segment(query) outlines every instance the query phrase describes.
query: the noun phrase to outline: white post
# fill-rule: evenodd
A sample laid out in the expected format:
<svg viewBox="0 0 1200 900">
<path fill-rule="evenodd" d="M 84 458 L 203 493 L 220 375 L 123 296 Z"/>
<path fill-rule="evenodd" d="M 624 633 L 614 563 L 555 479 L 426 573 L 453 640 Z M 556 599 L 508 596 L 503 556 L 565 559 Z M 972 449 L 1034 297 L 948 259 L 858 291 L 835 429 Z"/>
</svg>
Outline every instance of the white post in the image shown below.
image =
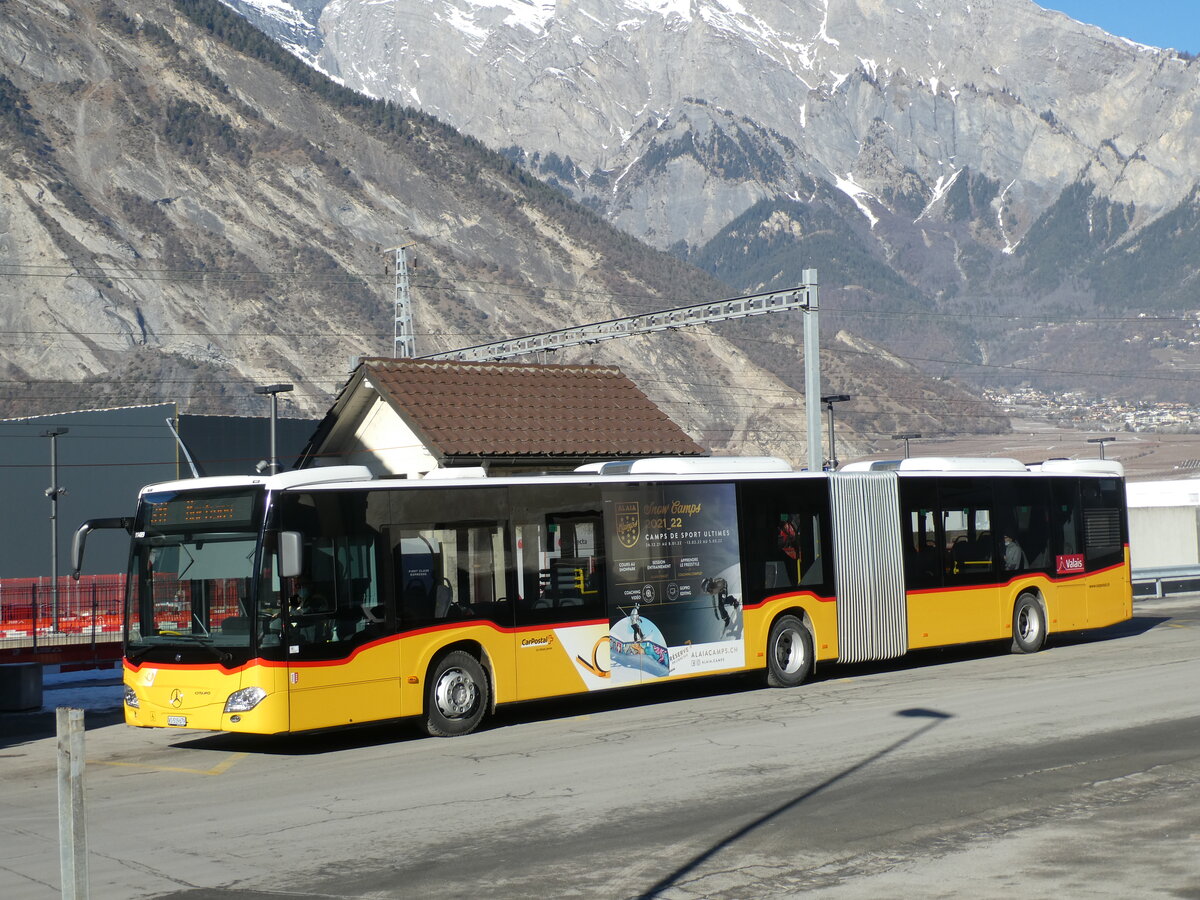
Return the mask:
<svg viewBox="0 0 1200 900">
<path fill-rule="evenodd" d="M 56 710 L 58 765 L 58 790 L 61 888 L 63 900 L 86 900 L 88 893 L 87 848 L 83 782 L 85 759 L 84 724 L 84 710 L 58 706 Z"/>
<path fill-rule="evenodd" d="M 807 417 L 808 471 L 820 472 L 823 468 L 821 429 L 821 388 L 819 350 L 818 297 L 818 270 L 807 269 L 802 272 L 802 279 L 808 290 L 808 304 L 804 311 L 805 400 Z"/>
</svg>

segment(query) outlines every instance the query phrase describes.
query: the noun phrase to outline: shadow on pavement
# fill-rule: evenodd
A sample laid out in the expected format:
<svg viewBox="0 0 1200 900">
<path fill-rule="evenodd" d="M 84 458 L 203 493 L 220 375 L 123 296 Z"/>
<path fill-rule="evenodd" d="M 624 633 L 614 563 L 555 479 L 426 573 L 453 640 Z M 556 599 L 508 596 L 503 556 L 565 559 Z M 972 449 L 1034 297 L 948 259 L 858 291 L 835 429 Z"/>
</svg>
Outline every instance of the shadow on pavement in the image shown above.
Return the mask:
<svg viewBox="0 0 1200 900">
<path fill-rule="evenodd" d="M 761 688 L 763 678 L 739 674 L 722 676 L 702 680 L 622 689 L 600 693 L 582 694 L 506 705 L 485 721 L 479 733 L 517 725 L 590 715 L 629 707 L 659 704 Z M 227 733 L 198 735 L 192 732 L 171 744 L 172 748 L 289 756 L 315 755 L 389 744 L 402 744 L 418 740 L 445 740 L 441 738 L 427 738 L 412 718 L 337 727 L 327 731 L 263 736 Z M 454 741 L 471 740 L 469 735 Z"/>
<path fill-rule="evenodd" d="M 704 863 L 749 835 L 755 830 L 797 807 L 802 803 L 832 786 L 891 754 L 903 746 L 917 739 L 947 719 L 953 718 L 950 714 L 923 708 L 915 708 L 897 711 L 896 716 L 930 720 L 912 732 L 873 754 L 850 766 L 828 779 L 741 827 L 677 868 L 640 895 L 639 900 L 646 900 L 657 897 L 694 871 Z"/>
<path fill-rule="evenodd" d="M 51 708 L 32 712 L 0 713 L 0 750 L 56 736 L 57 729 L 55 709 Z M 85 710 L 84 721 L 85 730 L 92 730 L 118 724 L 124 721 L 123 709 L 108 710 Z"/>
</svg>

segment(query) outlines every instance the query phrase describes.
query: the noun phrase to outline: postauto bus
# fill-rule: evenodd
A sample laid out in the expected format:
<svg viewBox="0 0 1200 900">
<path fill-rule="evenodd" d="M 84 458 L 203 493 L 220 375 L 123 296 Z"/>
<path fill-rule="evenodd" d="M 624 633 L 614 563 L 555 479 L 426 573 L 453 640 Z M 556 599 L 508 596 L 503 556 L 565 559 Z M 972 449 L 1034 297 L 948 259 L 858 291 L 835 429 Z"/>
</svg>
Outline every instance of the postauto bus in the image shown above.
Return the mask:
<svg viewBox="0 0 1200 900">
<path fill-rule="evenodd" d="M 1001 640 L 1020 653 L 1038 651 L 1053 633 L 1112 625 L 1132 616 L 1123 469 L 1114 461 L 1051 461 L 1032 466 L 1008 459 L 910 459 L 888 464 L 853 464 L 836 473 L 795 472 L 778 458 L 700 458 L 666 458 L 593 464 L 573 473 L 543 476 L 377 479 L 362 467 L 314 468 L 259 476 L 199 478 L 146 486 L 132 519 L 93 520 L 79 527 L 72 553 L 78 571 L 88 530 L 126 526 L 132 536 L 124 625 L 124 709 L 129 725 L 274 734 L 413 716 L 431 735 L 465 735 L 499 704 L 723 673 L 760 671 L 772 686 L 798 686 L 821 664 L 897 658 L 912 649 Z"/>
</svg>

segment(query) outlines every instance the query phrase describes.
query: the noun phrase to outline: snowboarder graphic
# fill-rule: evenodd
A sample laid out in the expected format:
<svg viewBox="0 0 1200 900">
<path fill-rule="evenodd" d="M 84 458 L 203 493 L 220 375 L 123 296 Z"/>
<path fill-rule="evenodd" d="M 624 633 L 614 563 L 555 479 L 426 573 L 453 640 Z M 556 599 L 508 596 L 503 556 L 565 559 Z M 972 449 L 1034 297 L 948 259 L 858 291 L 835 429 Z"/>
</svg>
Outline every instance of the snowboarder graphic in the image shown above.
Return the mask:
<svg viewBox="0 0 1200 900">
<path fill-rule="evenodd" d="M 714 615 L 723 622 L 723 636 L 727 637 L 736 635 L 740 629 L 740 619 L 738 615 L 740 608 L 740 601 L 728 593 L 728 582 L 724 577 L 704 578 L 701 585 L 702 589 L 712 597 Z"/>
</svg>

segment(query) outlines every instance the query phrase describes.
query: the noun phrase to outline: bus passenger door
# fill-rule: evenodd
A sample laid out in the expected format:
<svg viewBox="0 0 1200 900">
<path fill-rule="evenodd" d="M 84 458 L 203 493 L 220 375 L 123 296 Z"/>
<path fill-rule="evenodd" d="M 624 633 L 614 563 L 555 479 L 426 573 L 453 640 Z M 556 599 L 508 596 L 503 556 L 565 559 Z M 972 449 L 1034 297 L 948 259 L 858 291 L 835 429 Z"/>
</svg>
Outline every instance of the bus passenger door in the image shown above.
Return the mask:
<svg viewBox="0 0 1200 900">
<path fill-rule="evenodd" d="M 1080 512 L 1079 487 L 1077 479 L 1052 479 L 1051 486 L 1051 567 L 1054 577 L 1047 599 L 1048 629 L 1052 631 L 1068 630 L 1087 627 L 1087 585 L 1084 573 L 1086 568 Z"/>
<path fill-rule="evenodd" d="M 602 519 L 597 511 L 573 510 L 546 514 L 543 509 L 514 525 L 516 592 L 515 666 L 517 698 L 524 700 L 609 687 L 609 637 L 604 601 L 606 579 Z"/>
<path fill-rule="evenodd" d="M 286 628 L 290 729 L 297 731 L 392 718 L 400 716 L 399 651 L 389 608 L 383 601 L 372 536 L 321 538 L 310 547 L 308 572 L 291 580 Z"/>
</svg>

